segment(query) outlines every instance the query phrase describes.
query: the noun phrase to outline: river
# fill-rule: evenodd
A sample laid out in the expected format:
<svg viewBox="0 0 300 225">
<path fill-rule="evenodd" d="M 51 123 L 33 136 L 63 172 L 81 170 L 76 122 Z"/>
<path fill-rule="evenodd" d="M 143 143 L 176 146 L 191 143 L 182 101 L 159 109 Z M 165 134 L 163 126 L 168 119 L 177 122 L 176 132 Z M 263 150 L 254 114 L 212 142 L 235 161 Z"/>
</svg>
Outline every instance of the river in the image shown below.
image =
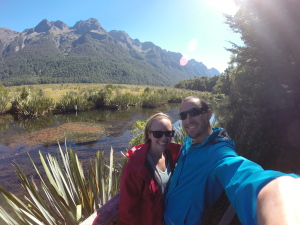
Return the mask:
<svg viewBox="0 0 300 225">
<path fill-rule="evenodd" d="M 16 162 L 24 171 L 28 175 L 36 177 L 35 173 L 29 159 L 28 152 L 39 168 L 41 166 L 38 152 L 41 151 L 44 156 L 49 153 L 55 156 L 58 148 L 58 140 L 63 147 L 65 138 L 67 147 L 72 149 L 78 156 L 84 167 L 89 164 L 89 161 L 95 157 L 98 150 L 104 151 L 107 156 L 111 147 L 114 149 L 115 157 L 122 157 L 120 151 L 124 152 L 130 148 L 129 143 L 132 138 L 131 130 L 134 123 L 138 120 L 144 120 L 153 114 L 160 111 L 168 114 L 172 119 L 172 123 L 178 123 L 179 104 L 171 104 L 160 108 L 152 109 L 132 108 L 128 110 L 119 111 L 103 110 L 98 110 L 68 114 L 51 115 L 34 119 L 21 119 L 17 120 L 12 117 L 8 116 L 0 118 L 0 185 L 13 193 L 17 194 L 22 191 L 13 167 L 12 162 Z"/>
</svg>

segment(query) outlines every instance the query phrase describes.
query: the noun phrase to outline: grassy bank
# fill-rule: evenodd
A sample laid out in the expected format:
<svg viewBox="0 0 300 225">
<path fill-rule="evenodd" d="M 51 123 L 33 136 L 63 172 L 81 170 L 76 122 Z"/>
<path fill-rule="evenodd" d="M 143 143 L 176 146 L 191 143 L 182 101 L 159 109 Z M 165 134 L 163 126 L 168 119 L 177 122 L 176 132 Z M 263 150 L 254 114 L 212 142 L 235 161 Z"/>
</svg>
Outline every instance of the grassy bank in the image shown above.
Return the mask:
<svg viewBox="0 0 300 225">
<path fill-rule="evenodd" d="M 208 92 L 203 92 L 179 89 L 172 87 L 147 86 L 143 85 L 91 84 L 75 84 L 57 84 L 31 85 L 15 86 L 7 88 L 3 86 L 0 87 L 0 106 L 1 104 L 0 114 L 11 113 L 19 116 L 32 117 L 36 117 L 50 113 L 61 113 L 79 111 L 84 111 L 102 108 L 106 108 L 118 110 L 125 109 L 132 107 L 155 108 L 170 103 L 178 103 L 187 96 L 192 95 L 201 96 L 209 100 L 213 98 L 212 94 Z"/>
</svg>

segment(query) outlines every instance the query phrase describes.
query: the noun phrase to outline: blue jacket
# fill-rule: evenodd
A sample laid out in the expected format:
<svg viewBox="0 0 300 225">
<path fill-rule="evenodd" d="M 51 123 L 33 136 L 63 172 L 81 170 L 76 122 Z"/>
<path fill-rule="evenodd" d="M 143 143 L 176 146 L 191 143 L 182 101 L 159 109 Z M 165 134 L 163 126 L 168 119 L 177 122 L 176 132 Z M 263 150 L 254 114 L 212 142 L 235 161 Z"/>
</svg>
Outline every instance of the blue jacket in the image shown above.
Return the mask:
<svg viewBox="0 0 300 225">
<path fill-rule="evenodd" d="M 187 136 L 182 147 L 176 168 L 173 174 L 166 198 L 164 219 L 167 225 L 179 225 L 186 224 L 188 225 L 201 224 L 203 213 L 206 209 L 210 208 L 224 190 L 225 190 L 228 197 L 240 220 L 244 225 L 257 224 L 256 211 L 256 203 L 257 196 L 260 191 L 267 183 L 276 178 L 287 174 L 276 171 L 270 171 L 264 170 L 257 164 L 238 155 L 235 150 L 234 143 L 223 128 L 213 128 L 213 133 L 205 139 L 204 143 L 192 146 L 192 139 Z M 295 177 L 298 175 L 290 174 Z"/>
</svg>

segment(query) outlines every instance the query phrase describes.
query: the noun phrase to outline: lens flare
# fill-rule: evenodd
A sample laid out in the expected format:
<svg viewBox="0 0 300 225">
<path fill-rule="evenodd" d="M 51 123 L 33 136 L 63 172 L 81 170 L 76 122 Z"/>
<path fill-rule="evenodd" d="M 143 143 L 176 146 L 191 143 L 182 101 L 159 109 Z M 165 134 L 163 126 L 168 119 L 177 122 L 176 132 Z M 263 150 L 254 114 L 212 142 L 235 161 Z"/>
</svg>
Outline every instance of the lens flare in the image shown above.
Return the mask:
<svg viewBox="0 0 300 225">
<path fill-rule="evenodd" d="M 237 9 L 238 9 L 233 0 L 210 0 L 209 3 L 213 8 L 221 13 L 232 14 L 236 13 Z"/>
<path fill-rule="evenodd" d="M 185 66 L 188 62 L 188 58 L 186 56 L 182 56 L 180 60 L 180 64 L 181 66 Z"/>
<path fill-rule="evenodd" d="M 198 40 L 195 38 L 193 38 L 188 44 L 188 51 L 192 52 L 195 51 L 198 45 Z"/>
</svg>

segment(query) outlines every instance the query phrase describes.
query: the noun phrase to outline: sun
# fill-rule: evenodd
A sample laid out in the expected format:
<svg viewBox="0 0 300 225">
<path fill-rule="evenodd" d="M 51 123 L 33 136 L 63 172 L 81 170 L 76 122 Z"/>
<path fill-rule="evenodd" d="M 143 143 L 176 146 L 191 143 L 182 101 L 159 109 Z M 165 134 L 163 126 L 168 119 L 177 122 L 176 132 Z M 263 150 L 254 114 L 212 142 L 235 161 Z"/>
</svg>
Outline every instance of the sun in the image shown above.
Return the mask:
<svg viewBox="0 0 300 225">
<path fill-rule="evenodd" d="M 222 13 L 229 14 L 235 14 L 237 10 L 238 9 L 233 0 L 207 0 L 208 4 L 212 6 L 213 8 Z"/>
</svg>

